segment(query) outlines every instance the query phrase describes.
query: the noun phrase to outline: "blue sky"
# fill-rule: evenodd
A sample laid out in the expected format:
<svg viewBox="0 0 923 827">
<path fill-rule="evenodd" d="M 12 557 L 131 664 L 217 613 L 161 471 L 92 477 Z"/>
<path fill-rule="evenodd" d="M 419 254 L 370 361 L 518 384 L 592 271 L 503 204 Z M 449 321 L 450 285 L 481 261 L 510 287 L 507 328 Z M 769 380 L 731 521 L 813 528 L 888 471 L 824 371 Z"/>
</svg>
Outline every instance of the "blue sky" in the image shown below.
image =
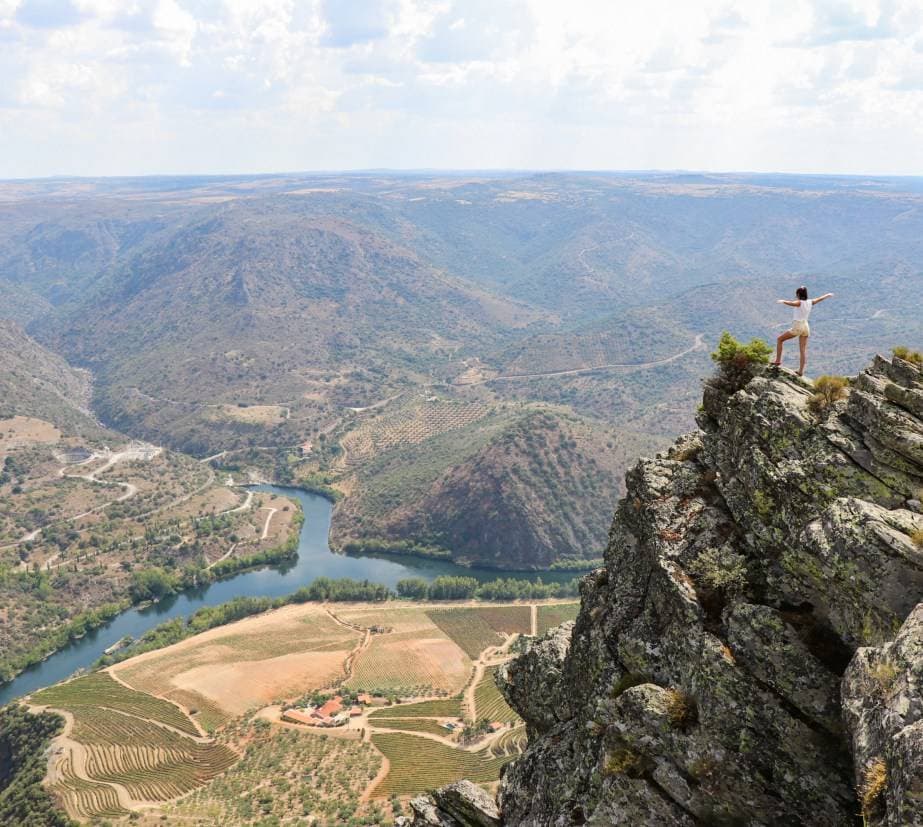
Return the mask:
<svg viewBox="0 0 923 827">
<path fill-rule="evenodd" d="M 768 171 L 923 174 L 923 4 L 915 0 L 701 2 L 673 0 L 228 0 L 0 0 L 0 177 L 247 172 L 385 167 L 764 170 Z"/>
</svg>

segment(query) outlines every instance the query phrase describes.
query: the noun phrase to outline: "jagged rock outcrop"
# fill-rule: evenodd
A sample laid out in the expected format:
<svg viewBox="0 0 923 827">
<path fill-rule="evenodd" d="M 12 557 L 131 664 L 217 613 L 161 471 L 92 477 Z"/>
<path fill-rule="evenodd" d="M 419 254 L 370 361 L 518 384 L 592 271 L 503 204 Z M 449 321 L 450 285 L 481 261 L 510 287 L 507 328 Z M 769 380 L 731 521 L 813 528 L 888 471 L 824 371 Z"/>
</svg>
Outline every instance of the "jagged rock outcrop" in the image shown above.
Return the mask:
<svg viewBox="0 0 923 827">
<path fill-rule="evenodd" d="M 583 580 L 581 610 L 566 648 L 567 630 L 553 632 L 503 671 L 503 693 L 529 724 L 529 748 L 505 773 L 498 798 L 504 825 L 854 825 L 861 807 L 869 824 L 923 824 L 923 604 L 923 514 L 923 375 L 918 364 L 879 358 L 853 384 L 849 397 L 818 414 L 811 407 L 812 385 L 786 372 L 756 369 L 743 383 L 728 370 L 707 382 L 697 433 L 681 438 L 667 453 L 641 461 L 627 476 L 627 495 L 618 505 L 603 568 Z"/>
<path fill-rule="evenodd" d="M 495 801 L 479 787 L 466 779 L 446 786 L 428 795 L 419 796 L 411 801 L 411 808 L 414 814 L 413 819 L 405 817 L 397 822 L 396 827 L 500 827 L 500 815 Z"/>
</svg>

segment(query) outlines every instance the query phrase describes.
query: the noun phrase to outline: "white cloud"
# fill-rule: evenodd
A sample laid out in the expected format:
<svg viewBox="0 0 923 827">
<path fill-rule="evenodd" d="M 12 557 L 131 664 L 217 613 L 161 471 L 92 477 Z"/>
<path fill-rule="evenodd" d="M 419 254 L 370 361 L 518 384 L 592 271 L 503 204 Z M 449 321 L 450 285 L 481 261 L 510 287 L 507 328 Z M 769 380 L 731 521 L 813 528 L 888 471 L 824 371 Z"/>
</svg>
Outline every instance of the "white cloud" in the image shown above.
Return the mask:
<svg viewBox="0 0 923 827">
<path fill-rule="evenodd" d="M 386 0 L 0 0 L 0 137 L 0 176 L 166 172 L 258 171 L 379 166 L 646 168 L 688 168 L 917 173 L 923 158 L 923 12 L 916 0 L 705 0 L 699 3 L 647 0 Z"/>
</svg>

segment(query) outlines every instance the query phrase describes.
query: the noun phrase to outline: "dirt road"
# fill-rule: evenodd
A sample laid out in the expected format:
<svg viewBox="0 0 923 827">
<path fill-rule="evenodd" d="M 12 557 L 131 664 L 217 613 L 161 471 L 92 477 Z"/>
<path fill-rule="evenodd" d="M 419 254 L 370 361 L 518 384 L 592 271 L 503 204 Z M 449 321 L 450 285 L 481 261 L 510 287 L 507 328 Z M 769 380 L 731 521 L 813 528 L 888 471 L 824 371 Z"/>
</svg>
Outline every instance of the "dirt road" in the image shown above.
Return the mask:
<svg viewBox="0 0 923 827">
<path fill-rule="evenodd" d="M 591 367 L 554 371 L 523 374 L 502 374 L 497 376 L 463 384 L 466 386 L 471 385 L 481 385 L 501 381 L 513 381 L 585 374 L 608 369 L 624 368 L 641 369 L 651 368 L 671 363 L 680 359 L 693 352 L 704 349 L 704 334 L 697 334 L 691 347 L 663 359 L 637 363 L 611 363 Z"/>
</svg>

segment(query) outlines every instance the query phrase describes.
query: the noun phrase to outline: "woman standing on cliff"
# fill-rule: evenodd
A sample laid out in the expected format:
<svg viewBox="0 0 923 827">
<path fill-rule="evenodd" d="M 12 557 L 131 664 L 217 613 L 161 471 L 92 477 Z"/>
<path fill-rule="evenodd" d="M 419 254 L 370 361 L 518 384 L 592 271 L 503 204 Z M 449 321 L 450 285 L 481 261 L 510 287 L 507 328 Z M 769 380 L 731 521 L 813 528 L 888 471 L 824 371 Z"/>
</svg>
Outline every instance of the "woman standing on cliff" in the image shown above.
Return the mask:
<svg viewBox="0 0 923 827">
<path fill-rule="evenodd" d="M 808 292 L 806 287 L 802 286 L 796 290 L 796 301 L 780 299 L 777 302 L 794 308 L 793 315 L 794 319 L 791 328 L 778 336 L 777 341 L 776 359 L 771 364 L 777 366 L 781 365 L 784 342 L 795 337 L 799 338 L 800 358 L 800 365 L 797 375 L 802 377 L 805 369 L 808 340 L 810 336 L 810 329 L 808 321 L 813 305 L 817 304 L 834 295 L 833 293 L 828 293 L 812 300 L 808 298 Z"/>
</svg>

